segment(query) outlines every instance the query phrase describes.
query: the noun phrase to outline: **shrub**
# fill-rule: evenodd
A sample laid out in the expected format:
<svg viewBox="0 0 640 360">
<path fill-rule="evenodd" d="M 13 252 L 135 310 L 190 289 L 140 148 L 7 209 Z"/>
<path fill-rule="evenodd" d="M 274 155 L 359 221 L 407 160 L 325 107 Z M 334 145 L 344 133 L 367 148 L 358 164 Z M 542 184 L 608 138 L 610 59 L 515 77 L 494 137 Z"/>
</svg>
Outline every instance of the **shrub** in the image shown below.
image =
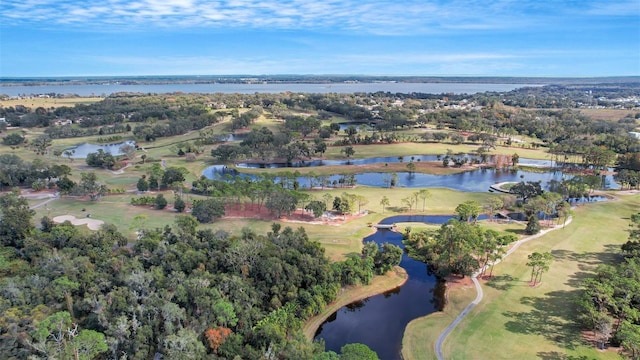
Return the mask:
<svg viewBox="0 0 640 360">
<path fill-rule="evenodd" d="M 168 202 L 167 201 L 164 197 L 163 194 L 157 194 L 157 195 L 154 202 L 155 202 L 155 205 L 156 209 L 163 209 L 167 206 Z"/>
</svg>

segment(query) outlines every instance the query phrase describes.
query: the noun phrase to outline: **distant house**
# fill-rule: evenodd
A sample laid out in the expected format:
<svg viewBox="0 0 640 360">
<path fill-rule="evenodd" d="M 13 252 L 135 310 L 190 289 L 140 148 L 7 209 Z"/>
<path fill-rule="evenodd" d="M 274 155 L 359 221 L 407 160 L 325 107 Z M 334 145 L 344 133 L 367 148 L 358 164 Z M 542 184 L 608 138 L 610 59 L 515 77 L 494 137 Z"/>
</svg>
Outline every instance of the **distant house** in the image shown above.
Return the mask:
<svg viewBox="0 0 640 360">
<path fill-rule="evenodd" d="M 6 118 L 5 117 L 1 117 L 0 120 L 0 122 L 6 122 Z"/>
<path fill-rule="evenodd" d="M 55 127 L 56 126 L 60 126 L 73 124 L 72 123 L 72 121 L 68 119 L 59 119 L 54 122 Z"/>
<path fill-rule="evenodd" d="M 636 138 L 636 139 L 640 139 L 640 132 L 629 132 L 629 135 Z"/>
</svg>

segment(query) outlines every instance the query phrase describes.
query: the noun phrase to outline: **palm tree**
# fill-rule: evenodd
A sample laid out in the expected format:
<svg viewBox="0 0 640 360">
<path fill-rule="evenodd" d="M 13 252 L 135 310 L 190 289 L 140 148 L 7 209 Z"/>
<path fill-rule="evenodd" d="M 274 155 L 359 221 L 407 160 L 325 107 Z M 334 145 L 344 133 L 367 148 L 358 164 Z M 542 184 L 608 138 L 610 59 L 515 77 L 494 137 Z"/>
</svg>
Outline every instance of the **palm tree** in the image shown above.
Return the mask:
<svg viewBox="0 0 640 360">
<path fill-rule="evenodd" d="M 426 189 L 422 189 L 418 192 L 418 196 L 423 202 L 423 208 L 422 210 L 424 213 L 425 209 L 425 204 L 427 199 L 430 198 L 431 198 L 431 193 Z"/>
<path fill-rule="evenodd" d="M 384 195 L 380 201 L 380 205 L 382 206 L 382 212 L 384 213 L 386 207 L 390 205 L 390 201 L 388 197 Z"/>
<path fill-rule="evenodd" d="M 406 166 L 409 173 L 411 174 L 415 171 L 416 167 L 416 166 L 413 162 L 409 162 Z"/>
<path fill-rule="evenodd" d="M 495 252 L 489 255 L 489 259 L 491 263 L 491 267 L 490 271 L 489 278 L 491 278 L 494 267 L 498 260 L 502 259 L 502 257 L 506 252 L 506 250 L 502 247 L 498 247 Z"/>
</svg>

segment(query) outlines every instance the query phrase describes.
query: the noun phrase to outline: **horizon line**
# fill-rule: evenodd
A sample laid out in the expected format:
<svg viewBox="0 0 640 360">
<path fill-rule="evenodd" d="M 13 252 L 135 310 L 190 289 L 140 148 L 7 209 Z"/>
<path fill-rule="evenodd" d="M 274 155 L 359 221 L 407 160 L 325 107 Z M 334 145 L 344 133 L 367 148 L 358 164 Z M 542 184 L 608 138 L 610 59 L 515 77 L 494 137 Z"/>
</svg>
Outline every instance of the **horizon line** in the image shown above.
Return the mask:
<svg viewBox="0 0 640 360">
<path fill-rule="evenodd" d="M 0 76 L 0 81 L 26 79 L 64 79 L 87 78 L 164 78 L 168 77 L 173 78 L 211 78 L 215 77 L 224 78 L 233 78 L 252 77 L 256 78 L 275 77 L 336 77 L 377 78 L 423 78 L 427 79 L 431 78 L 438 79 L 463 78 L 501 78 L 506 79 L 511 78 L 520 79 L 524 78 L 543 79 L 592 79 L 615 78 L 640 78 L 640 75 L 618 75 L 586 76 L 528 75 L 396 75 L 374 74 L 342 74 L 338 73 L 332 74 L 309 73 L 305 74 L 288 73 L 270 74 L 242 74 L 192 74 L 188 75 L 166 74 L 144 75 L 47 75 L 25 76 Z"/>
</svg>

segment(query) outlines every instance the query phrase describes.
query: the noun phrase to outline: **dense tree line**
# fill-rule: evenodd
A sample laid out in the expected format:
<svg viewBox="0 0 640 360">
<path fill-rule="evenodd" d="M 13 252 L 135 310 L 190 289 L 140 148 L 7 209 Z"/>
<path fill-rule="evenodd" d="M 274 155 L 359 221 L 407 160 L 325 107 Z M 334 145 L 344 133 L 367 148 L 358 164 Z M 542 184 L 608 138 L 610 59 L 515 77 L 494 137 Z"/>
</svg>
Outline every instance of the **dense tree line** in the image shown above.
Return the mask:
<svg viewBox="0 0 640 360">
<path fill-rule="evenodd" d="M 511 106 L 534 108 L 574 108 L 594 106 L 610 107 L 617 106 L 625 107 L 631 104 L 620 100 L 621 99 L 640 95 L 637 83 L 628 83 L 620 83 L 613 86 L 610 84 L 583 84 L 561 85 L 551 85 L 535 87 L 522 87 L 500 95 L 504 103 Z"/>
<path fill-rule="evenodd" d="M 5 190 L 17 186 L 31 187 L 35 183 L 40 183 L 46 185 L 54 183 L 56 179 L 67 176 L 71 173 L 71 168 L 66 165 L 50 164 L 40 159 L 36 159 L 32 162 L 26 161 L 14 154 L 0 154 L 0 190 Z"/>
<path fill-rule="evenodd" d="M 368 244 L 361 254 L 351 254 L 345 262 L 330 263 L 319 243 L 310 240 L 302 228 L 296 230 L 275 224 L 268 234 L 258 234 L 247 228 L 233 235 L 220 231 L 198 229 L 196 221 L 189 215 L 178 216 L 175 225 L 159 229 L 142 229 L 139 239 L 132 247 L 113 225 L 104 225 L 100 231 L 86 233 L 68 223 L 56 224 L 44 217 L 41 229 L 34 228 L 31 222 L 33 214 L 25 200 L 13 193 L 0 196 L 0 241 L 0 358 L 64 357 L 81 351 L 83 358 L 119 358 L 147 359 L 159 354 L 171 359 L 218 358 L 240 358 L 254 359 L 270 356 L 285 359 L 325 358 L 320 345 L 307 343 L 300 330 L 304 319 L 316 314 L 335 298 L 341 286 L 367 282 L 376 274 L 383 273 L 399 262 L 402 251 L 395 246 Z"/>
<path fill-rule="evenodd" d="M 404 242 L 411 256 L 427 263 L 438 276 L 445 277 L 451 274 L 462 276 L 467 276 L 486 266 L 500 257 L 503 246 L 515 241 L 515 235 L 503 235 L 491 229 L 484 229 L 475 223 L 464 220 L 453 219 L 442 225 L 438 230 L 413 231 L 409 228 L 405 233 Z M 466 213 L 461 217 L 467 217 Z"/>
<path fill-rule="evenodd" d="M 582 293 L 578 301 L 581 324 L 592 331 L 599 347 L 604 348 L 610 344 L 622 346 L 630 357 L 635 360 L 640 359 L 640 212 L 631 216 L 629 241 L 621 246 L 623 256 L 613 264 L 599 266 L 594 277 L 588 279 L 584 281 Z"/>
</svg>

